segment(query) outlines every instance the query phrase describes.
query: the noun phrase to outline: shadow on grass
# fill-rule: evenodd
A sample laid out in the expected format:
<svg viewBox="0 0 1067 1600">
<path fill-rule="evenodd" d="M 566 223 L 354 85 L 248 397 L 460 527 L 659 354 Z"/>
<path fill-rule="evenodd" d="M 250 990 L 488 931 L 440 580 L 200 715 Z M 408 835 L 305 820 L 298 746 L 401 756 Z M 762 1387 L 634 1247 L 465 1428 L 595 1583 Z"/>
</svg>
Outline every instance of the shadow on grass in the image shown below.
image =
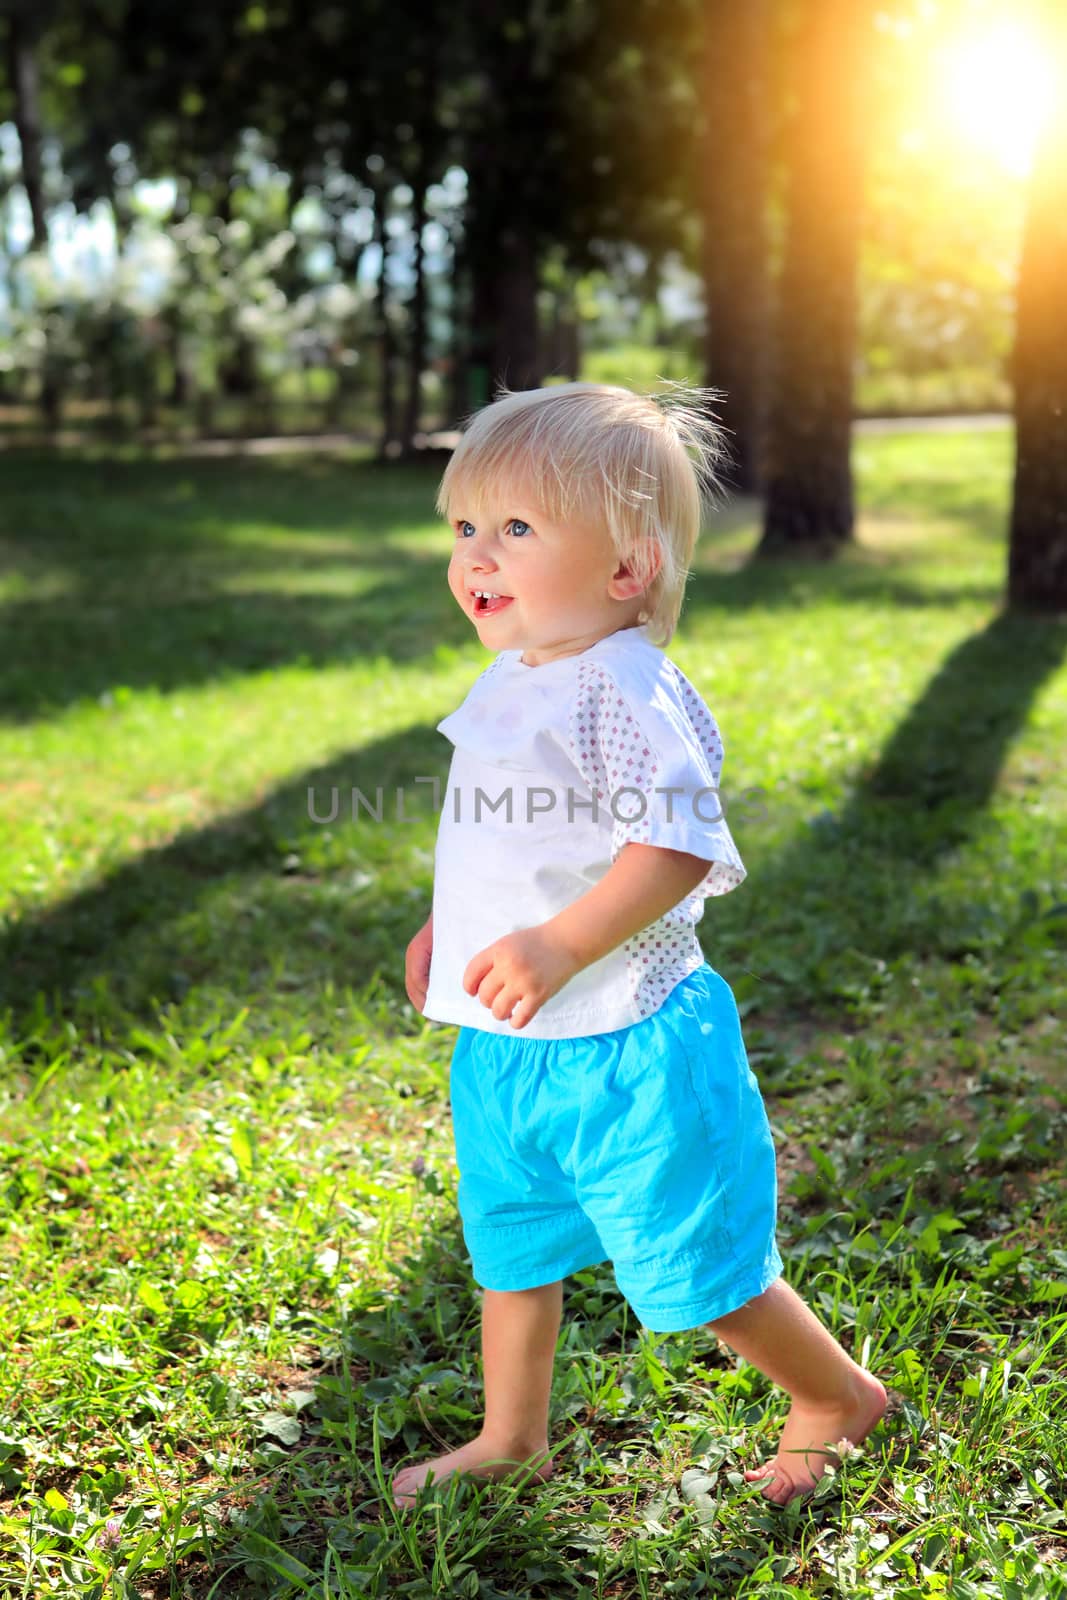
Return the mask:
<svg viewBox="0 0 1067 1600">
<path fill-rule="evenodd" d="M 921 810 L 934 824 L 925 826 L 921 842 L 924 864 L 965 836 L 971 816 L 987 804 L 1011 743 L 1026 720 L 1032 703 L 1046 680 L 1057 671 L 1067 654 L 1067 622 L 1002 613 L 951 653 L 892 736 L 853 804 L 861 809 L 866 801 L 899 800 Z"/>
<path fill-rule="evenodd" d="M 399 570 L 359 593 L 286 593 L 273 590 L 154 598 L 117 606 L 79 595 L 61 605 L 37 600 L 4 608 L 4 639 L 0 662 L 0 717 L 23 725 L 59 713 L 74 703 L 98 700 L 119 689 L 168 693 L 289 666 L 326 667 L 382 657 L 398 665 L 421 659 L 442 643 L 458 648 L 470 641 L 469 629 L 444 583 L 437 587 L 419 577 L 422 566 L 438 567 L 435 559 L 407 554 L 395 563 Z"/>
<path fill-rule="evenodd" d="M 435 474 L 416 467 L 400 482 L 367 467 L 312 461 L 294 463 L 113 463 L 90 469 L 85 462 L 54 462 L 43 485 L 41 465 L 16 464 L 7 483 L 0 553 L 12 598 L 0 603 L 0 716 L 25 722 L 120 687 L 166 691 L 294 663 L 318 666 L 384 655 L 400 663 L 424 655 L 428 640 L 461 645 L 471 635 L 446 586 L 447 551 L 418 550 L 399 537 L 432 520 Z M 57 592 L 33 594 L 38 585 Z"/>
<path fill-rule="evenodd" d="M 378 967 L 402 993 L 404 948 L 429 912 L 429 864 L 424 888 L 412 883 L 411 847 L 422 845 L 429 863 L 434 829 L 429 786 L 413 786 L 414 775 L 447 776 L 447 744 L 433 725 L 419 725 L 314 768 L 274 790 L 266 800 L 229 815 L 115 867 L 101 881 L 52 906 L 0 924 L 0 1013 L 9 1008 L 16 1035 L 32 1030 L 45 1014 L 111 1012 L 130 1019 L 154 1017 L 158 1005 L 182 1000 L 197 982 L 237 994 L 304 989 L 314 1006 L 323 987 L 360 985 Z M 415 824 L 392 821 L 387 800 L 380 825 L 361 808 L 357 825 L 335 831 L 309 822 L 309 788 L 315 791 L 315 812 L 325 813 L 329 789 L 339 789 L 344 814 L 353 788 L 370 797 L 380 784 L 387 798 L 402 784 L 409 785 L 404 804 Z M 420 789 L 425 814 L 417 819 Z"/>
<path fill-rule="evenodd" d="M 94 981 L 105 980 L 110 994 L 132 1016 L 152 1016 L 158 1003 L 181 1000 L 195 983 L 260 994 L 280 984 L 316 996 L 327 981 L 342 988 L 378 970 L 402 1001 L 404 947 L 429 910 L 434 817 L 426 785 L 424 810 L 415 826 L 369 821 L 331 831 L 309 822 L 308 789 L 314 788 L 318 815 L 335 786 L 345 801 L 356 786 L 369 794 L 368 773 L 387 796 L 419 775 L 446 776 L 450 748 L 430 724 L 389 736 L 283 784 L 264 801 L 146 852 L 60 904 L 9 923 L 0 940 L 0 1006 L 12 1009 L 16 1034 L 41 1012 L 34 997 L 40 990 L 60 1012 L 92 1005 Z M 839 815 L 820 818 L 753 876 L 750 914 L 763 942 L 768 976 L 789 983 L 852 948 L 880 957 L 933 938 L 937 909 L 919 903 L 917 892 L 943 852 L 958 845 L 987 804 L 1005 755 L 1040 687 L 1067 652 L 1067 625 L 1002 616 L 952 651 Z M 423 851 L 425 881 L 410 882 L 413 845 Z"/>
<path fill-rule="evenodd" d="M 429 882 L 411 882 L 411 844 L 425 847 L 433 837 L 433 818 L 399 836 L 381 829 L 355 844 L 307 828 L 307 789 L 365 787 L 368 770 L 384 787 L 446 770 L 447 745 L 423 723 L 283 784 L 266 800 L 120 866 L 102 883 L 6 932 L 0 942 L 0 1002 L 14 1011 L 17 1029 L 34 1026 L 34 992 L 44 989 L 60 1011 L 69 1006 L 92 1012 L 94 979 L 105 979 L 130 1016 L 153 1014 L 158 1000 L 182 999 L 191 984 L 210 979 L 258 995 L 273 980 L 273 958 L 290 963 L 290 979 L 314 1008 L 322 982 L 345 984 L 378 968 L 401 997 L 403 945 L 429 907 Z M 917 885 L 974 828 L 987 805 L 1007 753 L 1040 690 L 1067 653 L 1067 624 L 998 617 L 950 652 L 838 815 L 793 840 L 762 869 L 754 888 L 767 902 L 763 918 L 773 945 L 789 946 L 795 906 L 800 906 L 802 935 L 818 924 L 825 951 L 913 949 L 916 926 L 908 918 Z M 313 1377 L 316 1416 L 331 1427 L 254 1498 L 237 1484 L 238 1516 L 215 1543 L 219 1559 L 258 1573 L 256 1533 L 309 1562 L 321 1559 L 321 1520 L 341 1471 L 357 1486 L 358 1523 L 350 1500 L 330 1526 L 356 1561 L 372 1563 L 377 1543 L 362 1532 L 390 1515 L 369 1488 L 371 1418 L 378 1415 L 392 1430 L 382 1449 L 386 1483 L 407 1451 L 421 1458 L 462 1442 L 478 1423 L 476 1303 L 457 1220 L 403 1262 L 400 1289 L 379 1308 L 360 1302 L 348 1326 L 324 1320 L 345 1355 Z M 559 1440 L 569 1417 L 569 1370 L 620 1338 L 620 1300 L 608 1267 L 566 1285 L 565 1324 L 579 1315 L 589 1324 L 558 1369 L 553 1436 L 562 1474 L 572 1470 Z M 569 1571 L 573 1523 L 555 1509 L 554 1520 L 523 1516 L 494 1548 L 494 1560 L 524 1573 L 532 1549 L 553 1580 Z M 308 1483 L 323 1487 L 308 1531 L 282 1534 L 282 1516 L 307 1504 Z M 412 1417 L 426 1396 L 431 1422 L 451 1435 L 443 1445 Z M 378 868 L 376 881 L 357 891 L 344 881 L 351 868 Z M 471 1357 L 467 1373 L 456 1374 L 460 1344 Z M 739 1553 L 727 1546 L 714 1557 L 728 1566 Z M 619 1488 L 620 1513 L 632 1491 Z"/>
<path fill-rule="evenodd" d="M 168 691 L 295 663 L 322 666 L 379 656 L 408 663 L 427 654 L 427 641 L 461 646 L 472 634 L 446 588 L 447 539 L 436 554 L 402 537 L 432 522 L 437 470 L 426 466 L 391 472 L 326 460 L 282 458 L 256 462 L 24 461 L 9 463 L 0 549 L 12 596 L 0 605 L 0 716 L 23 723 L 122 687 Z M 814 597 L 846 606 L 942 607 L 961 600 L 995 603 L 999 584 L 911 583 L 883 553 L 875 558 L 861 548 L 836 564 L 758 563 L 730 572 L 696 571 L 687 586 L 686 615 L 719 609 L 801 609 Z M 753 501 L 735 501 L 718 516 L 707 534 L 708 545 L 735 535 L 756 514 Z M 33 594 L 40 584 L 59 592 Z"/>
<path fill-rule="evenodd" d="M 10 602 L 4 635 L 14 659 L 0 685 L 0 705 L 21 717 L 122 684 L 167 689 L 303 660 L 317 666 L 367 655 L 409 663 L 440 643 L 470 644 L 472 631 L 447 591 L 444 560 L 389 540 L 431 519 L 436 467 L 383 473 L 333 460 L 281 458 L 255 462 L 49 462 L 50 490 L 39 497 L 42 462 L 14 462 L 5 548 L 26 575 L 66 577 L 75 596 Z M 316 975 L 343 983 L 381 963 L 402 994 L 403 946 L 425 913 L 430 887 L 416 891 L 402 879 L 414 841 L 432 847 L 432 823 L 356 840 L 350 828 L 308 847 L 307 788 L 352 787 L 370 769 L 389 783 L 446 770 L 449 748 L 432 727 L 420 727 L 385 739 L 282 785 L 265 801 L 115 867 L 101 882 L 7 928 L 0 941 L 0 1001 L 25 1020 L 41 990 L 66 1007 L 107 978 L 137 1015 L 209 978 L 255 989 L 273 963 L 295 967 L 292 982 L 313 991 Z M 753 875 L 748 893 L 762 938 L 785 974 L 853 945 L 874 950 L 916 935 L 915 887 L 984 809 L 1007 751 L 1039 687 L 1064 656 L 1064 628 L 1001 616 L 950 654 L 838 817 L 823 817 Z M 995 599 L 995 587 L 966 581 L 944 588 L 913 581 L 898 569 L 915 558 L 858 549 L 836 563 L 760 562 L 691 577 L 688 611 L 802 610 L 807 602 L 905 609 Z M 247 595 L 218 592 L 221 578 L 311 571 L 316 593 L 301 595 L 259 586 Z M 373 578 L 360 595 L 321 591 L 317 574 L 350 563 Z M 752 518 L 754 502 L 733 501 L 707 535 L 733 540 Z M 78 520 L 104 479 L 108 517 L 83 530 Z M 285 870 L 295 840 L 314 857 L 310 869 Z M 367 877 L 368 861 L 377 869 L 363 889 L 342 890 L 346 869 Z M 789 946 L 811 952 L 806 963 L 789 955 Z"/>
<path fill-rule="evenodd" d="M 1058 670 L 1067 655 L 1067 622 L 1001 614 L 951 651 L 837 814 L 824 812 L 798 833 L 783 851 L 761 866 L 752 883 L 751 926 L 763 929 L 762 979 L 753 996 L 804 999 L 831 1009 L 864 985 L 865 973 L 903 956 L 958 958 L 970 951 L 1002 949 L 1035 922 L 1030 886 L 1011 877 L 988 895 L 988 885 L 977 881 L 973 902 L 947 910 L 941 903 L 937 880 L 943 857 L 967 844 L 987 808 L 1008 753 L 1044 683 Z M 1018 910 L 1004 910 L 1009 897 Z M 1057 936 L 1050 921 L 1046 937 Z"/>
</svg>

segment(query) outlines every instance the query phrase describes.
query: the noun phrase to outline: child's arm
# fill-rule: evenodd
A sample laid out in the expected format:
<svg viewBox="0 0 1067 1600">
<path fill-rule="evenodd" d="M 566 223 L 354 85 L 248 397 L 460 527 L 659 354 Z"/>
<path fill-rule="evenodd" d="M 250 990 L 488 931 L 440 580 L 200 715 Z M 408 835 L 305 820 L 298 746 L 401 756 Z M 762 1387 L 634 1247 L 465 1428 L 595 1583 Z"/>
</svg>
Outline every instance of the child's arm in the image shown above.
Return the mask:
<svg viewBox="0 0 1067 1600">
<path fill-rule="evenodd" d="M 505 936 L 476 955 L 464 973 L 464 988 L 479 999 L 500 1021 L 510 1017 L 514 1028 L 521 1028 L 571 977 L 656 920 L 681 901 L 705 876 L 709 867 L 705 859 L 679 851 L 631 842 L 626 845 L 602 880 L 546 923 Z"/>
<path fill-rule="evenodd" d="M 576 972 L 595 961 L 655 921 L 686 897 L 707 874 L 708 861 L 685 852 L 632 842 L 625 845 L 603 879 L 541 927 L 572 953 Z"/>
</svg>

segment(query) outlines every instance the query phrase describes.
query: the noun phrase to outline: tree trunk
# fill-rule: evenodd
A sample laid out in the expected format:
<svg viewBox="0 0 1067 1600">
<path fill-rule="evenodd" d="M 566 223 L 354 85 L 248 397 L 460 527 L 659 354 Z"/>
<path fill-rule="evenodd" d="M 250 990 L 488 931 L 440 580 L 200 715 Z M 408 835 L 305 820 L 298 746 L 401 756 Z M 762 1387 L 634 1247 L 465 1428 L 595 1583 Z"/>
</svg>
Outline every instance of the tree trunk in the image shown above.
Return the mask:
<svg viewBox="0 0 1067 1600">
<path fill-rule="evenodd" d="M 17 303 L 17 278 L 14 261 L 9 245 L 10 208 L 12 184 L 0 176 L 0 290 L 4 295 L 9 306 Z M 0 403 L 8 403 L 19 397 L 20 385 L 14 372 L 0 371 Z"/>
<path fill-rule="evenodd" d="M 496 317 L 495 275 L 496 269 L 489 246 L 489 236 L 483 237 L 478 208 L 484 203 L 478 192 L 473 170 L 468 169 L 469 188 L 465 218 L 465 259 L 467 264 L 469 291 L 469 318 L 467 334 L 466 390 L 463 412 L 468 413 L 488 403 L 496 386 L 494 325 Z"/>
<path fill-rule="evenodd" d="M 165 331 L 165 345 L 171 365 L 171 380 L 170 391 L 166 398 L 167 404 L 181 411 L 187 406 L 190 392 L 189 376 L 186 364 L 180 314 L 176 306 L 169 306 L 161 313 Z"/>
<path fill-rule="evenodd" d="M 533 243 L 520 223 L 500 228 L 495 235 L 495 254 L 484 244 L 476 244 L 470 255 L 472 281 L 468 409 L 474 409 L 493 399 L 500 385 L 516 390 L 539 387 L 542 376 L 539 351 L 537 305 L 538 272 L 533 256 Z"/>
<path fill-rule="evenodd" d="M 423 51 L 416 97 L 420 110 L 415 132 L 418 151 L 416 170 L 413 180 L 414 284 L 410 307 L 410 333 L 407 398 L 401 443 L 403 454 L 408 455 L 415 453 L 414 438 L 420 424 L 422 375 L 426 364 L 427 325 L 427 291 L 423 237 L 427 219 L 426 198 L 434 167 L 435 116 L 438 90 L 437 42 L 439 35 L 436 0 L 427 0 L 425 27 L 421 34 Z"/>
<path fill-rule="evenodd" d="M 184 339 L 183 297 L 179 294 L 166 303 L 161 314 L 165 330 L 164 345 L 171 364 L 171 387 L 166 399 L 166 404 L 183 411 L 188 404 L 193 387 L 187 361 Z M 168 232 L 189 213 L 189 197 L 184 183 L 180 181 L 176 185 L 174 202 L 166 224 Z"/>
<path fill-rule="evenodd" d="M 341 320 L 326 369 L 333 373 L 335 384 L 326 397 L 323 415 L 326 428 L 343 428 L 350 403 L 359 383 L 353 364 L 344 359 L 357 336 L 355 329 L 358 317 L 350 316 Z M 344 278 L 354 285 L 358 282 L 359 269 L 365 245 L 356 243 L 346 236 L 341 225 L 344 212 L 332 216 L 332 229 L 330 241 L 336 262 Z"/>
<path fill-rule="evenodd" d="M 551 325 L 544 332 L 544 345 L 541 364 L 544 373 L 571 381 L 577 381 L 580 368 L 580 350 L 576 315 L 571 302 L 571 287 L 569 283 L 558 286 L 553 294 Z"/>
<path fill-rule="evenodd" d="M 36 49 L 44 16 L 29 9 L 24 16 L 14 9 L 8 19 L 8 78 L 14 93 L 14 117 L 20 145 L 21 176 L 31 213 L 32 236 L 31 249 L 46 251 L 49 243 L 44 196 L 41 151 L 42 138 Z M 50 308 L 42 307 L 41 321 L 44 337 L 41 373 L 40 404 L 46 427 L 57 429 L 61 420 L 62 392 L 54 356 L 54 342 L 49 335 Z"/>
<path fill-rule="evenodd" d="M 494 309 L 491 372 L 493 383 L 502 383 L 514 390 L 538 388 L 542 381 L 537 300 L 538 278 L 535 242 L 522 222 L 517 219 L 500 231 L 500 255 L 491 283 Z"/>
<path fill-rule="evenodd" d="M 443 424 L 447 428 L 458 428 L 467 413 L 471 362 L 470 333 L 472 322 L 470 307 L 470 272 L 463 229 L 459 226 L 451 236 L 452 250 L 452 262 L 450 275 L 451 366 L 446 417 Z"/>
<path fill-rule="evenodd" d="M 701 165 L 703 232 L 703 274 L 707 320 L 705 344 L 706 384 L 726 391 L 718 416 L 727 429 L 732 461 L 727 480 L 743 493 L 757 490 L 762 476 L 768 304 L 767 123 L 769 28 L 766 0 L 705 0 L 703 102 L 706 118 Z"/>
<path fill-rule="evenodd" d="M 785 252 L 782 274 L 767 457 L 765 522 L 759 554 L 831 554 L 853 536 L 853 501 L 850 454 L 857 266 L 864 124 L 873 29 L 870 0 L 807 0 L 799 21 L 793 60 L 795 113 L 787 130 L 789 156 Z"/>
<path fill-rule="evenodd" d="M 394 377 L 394 337 L 389 312 L 387 273 L 389 249 L 389 236 L 386 226 L 388 189 L 385 180 L 374 188 L 374 238 L 380 248 L 380 262 L 377 287 L 377 307 L 379 330 L 380 368 L 380 404 L 382 427 L 378 453 L 379 459 L 386 459 L 395 453 L 396 428 L 395 423 L 396 411 Z"/>
<path fill-rule="evenodd" d="M 544 242 L 533 219 L 540 176 L 536 170 L 544 158 L 540 133 L 536 149 L 531 150 L 529 128 L 551 126 L 551 98 L 546 77 L 537 68 L 534 25 L 523 26 L 509 8 L 501 9 L 495 0 L 478 0 L 473 12 L 478 26 L 478 65 L 493 93 L 481 104 L 477 130 L 472 130 L 467 159 L 468 193 L 465 216 L 471 277 L 471 406 L 492 398 L 502 384 L 513 390 L 538 387 L 542 381 L 537 296 Z M 517 137 L 513 122 L 517 114 L 523 119 L 524 137 Z"/>
<path fill-rule="evenodd" d="M 401 439 L 402 452 L 406 457 L 415 453 L 414 437 L 419 428 L 421 405 L 421 380 L 426 361 L 426 308 L 425 257 L 423 246 L 423 234 L 427 219 L 426 202 L 427 177 L 424 170 L 420 170 L 413 185 L 414 283 L 410 307 L 410 334 L 406 404 Z M 420 169 L 424 169 L 425 164 L 420 156 Z"/>
<path fill-rule="evenodd" d="M 38 67 L 35 53 L 41 27 L 30 11 L 23 17 L 16 8 L 8 19 L 9 82 L 14 91 L 14 115 L 20 144 L 22 181 L 30 208 L 32 224 L 32 250 L 47 249 L 48 233 L 43 191 Z"/>
<path fill-rule="evenodd" d="M 1067 611 L 1067 108 L 1061 95 L 1052 111 L 1034 162 L 1019 273 L 1013 373 L 1016 427 L 1016 459 L 1010 531 L 1008 597 L 1011 608 L 1034 611 Z M 1056 55 L 1062 72 L 1067 74 L 1067 22 L 1059 18 Z"/>
</svg>

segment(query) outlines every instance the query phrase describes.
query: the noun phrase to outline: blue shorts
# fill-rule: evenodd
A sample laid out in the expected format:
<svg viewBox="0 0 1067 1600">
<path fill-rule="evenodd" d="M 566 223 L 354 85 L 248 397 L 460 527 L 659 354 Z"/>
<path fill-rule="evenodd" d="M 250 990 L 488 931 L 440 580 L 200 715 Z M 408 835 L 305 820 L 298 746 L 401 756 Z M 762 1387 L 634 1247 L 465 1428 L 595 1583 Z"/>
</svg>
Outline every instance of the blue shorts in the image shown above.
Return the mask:
<svg viewBox="0 0 1067 1600">
<path fill-rule="evenodd" d="M 451 1063 L 451 1100 L 459 1180 L 458 1203 L 475 1280 L 487 1290 L 510 1291 L 539 1287 L 607 1259 L 639 1321 L 653 1332 L 682 1331 L 726 1315 L 761 1293 L 783 1272 L 775 1237 L 777 1191 L 774 1143 L 759 1088 L 746 1056 L 734 997 L 727 983 L 706 963 L 678 983 L 655 1014 L 620 1030 L 584 1037 L 545 1040 L 460 1027 Z"/>
</svg>

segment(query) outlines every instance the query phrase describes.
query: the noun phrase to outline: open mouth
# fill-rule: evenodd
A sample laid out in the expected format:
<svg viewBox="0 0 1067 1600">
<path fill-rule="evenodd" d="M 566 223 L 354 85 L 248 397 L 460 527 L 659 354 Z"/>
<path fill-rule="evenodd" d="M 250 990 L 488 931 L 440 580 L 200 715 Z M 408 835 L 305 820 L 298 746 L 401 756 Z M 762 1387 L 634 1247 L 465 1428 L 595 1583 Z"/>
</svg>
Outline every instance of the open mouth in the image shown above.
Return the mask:
<svg viewBox="0 0 1067 1600">
<path fill-rule="evenodd" d="M 502 610 L 511 603 L 513 597 L 486 593 L 475 593 L 473 594 L 474 614 L 479 617 L 494 614 Z"/>
</svg>

